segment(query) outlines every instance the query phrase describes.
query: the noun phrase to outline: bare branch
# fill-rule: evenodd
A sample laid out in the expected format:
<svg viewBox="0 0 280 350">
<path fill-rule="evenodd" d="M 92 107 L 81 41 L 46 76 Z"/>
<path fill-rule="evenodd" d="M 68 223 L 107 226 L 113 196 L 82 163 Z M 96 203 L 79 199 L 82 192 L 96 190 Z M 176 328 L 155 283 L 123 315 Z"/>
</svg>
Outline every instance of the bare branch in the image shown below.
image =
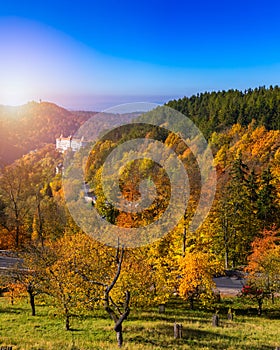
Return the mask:
<svg viewBox="0 0 280 350">
<path fill-rule="evenodd" d="M 115 328 L 114 326 L 115 331 L 119 331 L 118 330 L 121 326 L 123 322 L 128 316 L 130 312 L 129 304 L 130 300 L 130 292 L 128 291 L 126 291 L 126 299 L 124 305 L 124 312 L 119 319 L 115 323 Z"/>
<path fill-rule="evenodd" d="M 98 285 L 100 286 L 107 287 L 107 285 L 101 282 L 92 280 L 87 277 L 84 273 L 77 269 L 75 269 L 75 273 L 77 273 L 81 278 L 82 276 L 83 280 L 92 284 Z"/>
<path fill-rule="evenodd" d="M 121 271 L 122 264 L 124 256 L 125 250 L 124 246 L 123 246 L 120 253 L 119 252 L 119 246 L 117 251 L 118 255 L 117 259 L 118 263 L 118 266 L 116 274 L 113 280 L 109 286 L 106 289 L 105 294 L 106 292 L 109 296 L 110 291 L 112 290 L 118 279 L 120 275 Z"/>
<path fill-rule="evenodd" d="M 112 305 L 116 308 L 120 315 L 122 314 L 121 310 L 120 309 L 116 303 L 115 303 L 111 297 L 109 297 L 109 299 Z"/>
</svg>

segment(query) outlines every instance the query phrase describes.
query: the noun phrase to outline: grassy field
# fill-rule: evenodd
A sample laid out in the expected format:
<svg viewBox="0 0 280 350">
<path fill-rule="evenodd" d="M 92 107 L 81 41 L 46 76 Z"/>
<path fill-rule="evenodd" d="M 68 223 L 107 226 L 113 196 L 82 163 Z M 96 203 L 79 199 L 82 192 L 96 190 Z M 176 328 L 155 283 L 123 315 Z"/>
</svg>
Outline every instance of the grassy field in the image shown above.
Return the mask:
<svg viewBox="0 0 280 350">
<path fill-rule="evenodd" d="M 257 317 L 253 306 L 242 301 L 226 299 L 220 305 L 220 327 L 212 327 L 212 311 L 191 311 L 181 302 L 174 302 L 167 305 L 165 313 L 161 314 L 156 309 L 140 310 L 132 310 L 128 320 L 124 322 L 124 349 L 148 350 L 153 349 L 235 349 L 259 350 L 272 349 L 280 345 L 280 303 L 278 299 L 273 307 L 269 301 L 264 304 L 265 311 L 263 317 Z M 29 306 L 25 300 L 12 305 L 6 298 L 0 297 L 0 346 L 8 345 L 13 346 L 13 350 L 21 349 L 28 350 L 34 349 L 41 350 L 67 350 L 100 349 L 109 350 L 117 349 L 112 322 L 102 310 L 72 320 L 72 330 L 68 332 L 64 330 L 63 320 L 54 315 L 54 311 L 47 305 L 37 305 L 37 316 L 31 317 Z M 183 339 L 174 339 L 173 332 L 174 319 L 178 322 L 183 324 Z M 227 321 L 227 312 L 230 305 L 235 311 L 234 321 Z"/>
</svg>

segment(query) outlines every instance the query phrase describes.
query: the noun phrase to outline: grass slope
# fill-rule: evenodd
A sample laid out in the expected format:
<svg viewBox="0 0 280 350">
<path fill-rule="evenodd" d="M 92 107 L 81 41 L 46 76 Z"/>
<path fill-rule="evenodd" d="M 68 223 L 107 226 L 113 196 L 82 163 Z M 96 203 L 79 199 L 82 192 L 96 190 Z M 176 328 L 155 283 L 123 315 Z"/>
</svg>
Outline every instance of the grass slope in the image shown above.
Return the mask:
<svg viewBox="0 0 280 350">
<path fill-rule="evenodd" d="M 280 325 L 279 299 L 273 307 L 268 301 L 265 305 L 266 311 L 263 317 L 257 317 L 255 308 L 242 302 L 227 300 L 220 303 L 220 326 L 215 328 L 211 324 L 212 311 L 191 311 L 186 309 L 184 304 L 178 302 L 168 305 L 164 314 L 159 314 L 156 309 L 149 309 L 145 311 L 133 310 L 128 320 L 124 322 L 124 344 L 123 349 L 148 350 L 171 349 L 175 350 L 186 349 L 245 349 L 256 350 L 275 349 L 276 345 L 280 346 L 280 337 L 279 333 Z M 12 305 L 3 296 L 0 300 L 0 346 L 12 345 L 14 350 L 50 350 L 54 349 L 67 350 L 105 349 L 110 350 L 117 349 L 112 321 L 101 311 L 72 320 L 72 330 L 67 332 L 63 328 L 63 321 L 58 317 L 54 315 L 55 311 L 49 306 L 42 304 L 37 307 L 37 316 L 31 317 L 29 306 L 25 300 Z M 173 324 L 175 320 L 183 324 L 183 339 L 173 339 Z M 233 307 L 236 314 L 233 321 L 228 321 L 226 315 L 229 306 Z"/>
</svg>

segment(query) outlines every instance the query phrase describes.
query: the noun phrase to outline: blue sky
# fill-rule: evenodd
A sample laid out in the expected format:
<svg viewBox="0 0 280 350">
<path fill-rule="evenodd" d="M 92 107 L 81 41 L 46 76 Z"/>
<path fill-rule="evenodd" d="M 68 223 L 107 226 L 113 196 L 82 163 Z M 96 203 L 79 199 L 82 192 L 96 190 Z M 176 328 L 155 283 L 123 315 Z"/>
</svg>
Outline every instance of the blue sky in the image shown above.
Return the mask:
<svg viewBox="0 0 280 350">
<path fill-rule="evenodd" d="M 21 104 L 31 100 L 49 100 L 72 109 L 101 109 L 115 104 L 133 101 L 145 101 L 161 103 L 171 98 L 194 94 L 208 90 L 219 90 L 233 88 L 242 89 L 280 84 L 280 29 L 279 25 L 280 5 L 278 1 L 225 0 L 221 1 L 126 1 L 52 1 L 0 1 L 0 41 L 1 45 L 0 66 L 0 104 Z"/>
</svg>

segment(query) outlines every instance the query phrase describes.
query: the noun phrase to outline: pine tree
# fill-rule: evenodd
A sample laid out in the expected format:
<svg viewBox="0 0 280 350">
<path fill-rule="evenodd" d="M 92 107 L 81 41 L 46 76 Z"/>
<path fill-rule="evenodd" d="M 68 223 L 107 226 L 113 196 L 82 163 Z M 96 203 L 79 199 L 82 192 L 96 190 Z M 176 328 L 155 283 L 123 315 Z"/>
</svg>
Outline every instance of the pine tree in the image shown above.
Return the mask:
<svg viewBox="0 0 280 350">
<path fill-rule="evenodd" d="M 269 167 L 264 169 L 261 175 L 260 184 L 257 201 L 258 209 L 258 217 L 262 222 L 262 229 L 266 228 L 268 229 L 272 227 L 275 223 L 279 221 L 278 216 L 279 218 L 279 207 L 277 204 L 277 191 L 273 183 L 273 176 Z"/>
</svg>

